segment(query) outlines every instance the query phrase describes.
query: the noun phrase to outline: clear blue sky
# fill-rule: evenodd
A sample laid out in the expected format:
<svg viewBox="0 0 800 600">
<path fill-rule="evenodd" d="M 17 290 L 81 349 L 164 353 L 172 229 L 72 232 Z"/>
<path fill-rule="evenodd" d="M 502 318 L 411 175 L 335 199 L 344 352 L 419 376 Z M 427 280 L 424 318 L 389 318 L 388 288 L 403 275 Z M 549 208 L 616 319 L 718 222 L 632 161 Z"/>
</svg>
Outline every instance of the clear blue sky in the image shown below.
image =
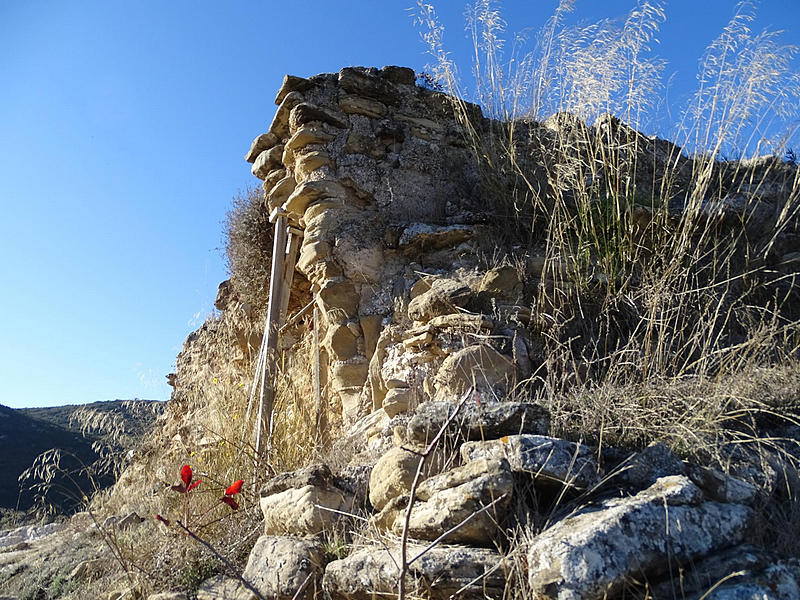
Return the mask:
<svg viewBox="0 0 800 600">
<path fill-rule="evenodd" d="M 211 312 L 218 282 L 226 278 L 221 251 L 221 223 L 236 191 L 256 182 L 242 158 L 254 136 L 266 130 L 274 112 L 273 97 L 285 73 L 307 76 L 351 65 L 379 66 L 398 63 L 421 71 L 428 60 L 408 12 L 413 0 L 269 2 L 132 2 L 0 0 L 0 282 L 0 403 L 14 407 L 63 404 L 132 397 L 166 399 L 170 391 L 163 376 L 172 370 L 185 336 Z M 687 94 L 694 81 L 698 57 L 731 16 L 736 2 L 726 0 L 672 0 L 657 52 L 667 59 L 673 99 Z M 756 28 L 786 29 L 785 42 L 800 44 L 798 0 L 763 0 Z M 449 47 L 464 69 L 469 63 L 469 43 L 463 32 L 463 1 L 438 3 Z M 505 2 L 509 30 L 540 27 L 555 6 L 555 0 Z M 576 15 L 588 19 L 622 16 L 634 2 L 578 0 Z"/>
</svg>

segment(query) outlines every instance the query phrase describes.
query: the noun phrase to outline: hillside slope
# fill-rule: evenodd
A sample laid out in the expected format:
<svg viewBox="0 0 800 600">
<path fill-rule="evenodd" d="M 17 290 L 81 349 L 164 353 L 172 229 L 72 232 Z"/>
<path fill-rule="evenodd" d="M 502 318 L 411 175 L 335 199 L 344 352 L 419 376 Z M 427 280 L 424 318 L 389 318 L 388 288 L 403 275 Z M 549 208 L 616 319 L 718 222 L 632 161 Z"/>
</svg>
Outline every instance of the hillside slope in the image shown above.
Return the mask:
<svg viewBox="0 0 800 600">
<path fill-rule="evenodd" d="M 93 490 L 95 484 L 101 488 L 114 483 L 111 474 L 104 474 L 93 484 L 86 473 L 78 474 L 74 482 L 67 482 L 64 472 L 74 473 L 96 462 L 101 457 L 92 446 L 96 443 L 110 443 L 122 452 L 130 448 L 151 426 L 163 407 L 163 403 L 152 401 L 129 401 L 115 400 L 84 405 L 15 409 L 0 405 L 0 508 L 26 510 L 32 507 L 36 500 L 37 492 L 19 484 L 18 479 L 25 470 L 31 467 L 38 456 L 51 449 L 58 449 L 62 456 L 60 466 L 63 472 L 55 474 L 47 500 L 57 512 L 73 513 L 83 492 Z"/>
</svg>

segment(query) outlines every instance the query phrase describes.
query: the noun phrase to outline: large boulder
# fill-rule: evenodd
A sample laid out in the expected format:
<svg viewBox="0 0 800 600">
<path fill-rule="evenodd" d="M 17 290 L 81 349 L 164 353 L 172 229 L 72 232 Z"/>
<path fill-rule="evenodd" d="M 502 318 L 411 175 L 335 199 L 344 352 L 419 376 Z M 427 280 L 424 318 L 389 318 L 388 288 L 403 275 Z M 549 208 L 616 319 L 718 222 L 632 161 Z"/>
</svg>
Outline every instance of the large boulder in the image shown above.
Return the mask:
<svg viewBox="0 0 800 600">
<path fill-rule="evenodd" d="M 492 400 L 497 390 L 504 390 L 514 383 L 516 372 L 516 367 L 512 359 L 502 354 L 487 344 L 478 344 L 464 348 L 453 353 L 444 360 L 435 378 L 436 395 L 438 399 L 453 398 L 462 394 L 470 388 L 474 388 L 483 402 Z"/>
<path fill-rule="evenodd" d="M 264 535 L 315 535 L 327 529 L 341 516 L 340 512 L 349 512 L 352 508 L 353 498 L 335 485 L 333 476 L 326 465 L 313 465 L 304 469 L 273 478 L 262 487 L 260 504 L 264 517 Z"/>
<path fill-rule="evenodd" d="M 663 477 L 647 489 L 632 497 L 606 501 L 598 508 L 589 509 L 559 522 L 536 537 L 529 547 L 527 555 L 530 589 L 537 597 L 564 600 L 591 599 L 614 595 L 630 577 L 654 579 L 670 566 L 676 567 L 704 557 L 720 549 L 739 542 L 752 515 L 752 509 L 739 504 L 727 504 L 706 500 L 701 490 L 685 476 Z"/>
<path fill-rule="evenodd" d="M 489 549 L 439 545 L 420 555 L 428 546 L 410 543 L 407 548 L 410 563 L 406 583 L 409 597 L 437 600 L 446 600 L 458 592 L 456 597 L 462 600 L 493 598 L 502 598 L 506 585 L 506 566 L 502 557 L 495 551 Z M 399 576 L 400 550 L 397 546 L 387 548 L 377 545 L 361 548 L 342 560 L 333 561 L 327 566 L 323 580 L 323 587 L 333 600 L 373 600 L 377 598 L 396 596 Z"/>
<path fill-rule="evenodd" d="M 794 559 L 777 563 L 757 572 L 744 572 L 737 575 L 729 573 L 725 583 L 696 595 L 691 600 L 795 600 L 800 598 L 800 561 Z"/>
<path fill-rule="evenodd" d="M 492 545 L 500 539 L 499 530 L 511 501 L 514 481 L 506 460 L 477 460 L 428 479 L 419 486 L 409 520 L 408 531 L 410 536 L 416 539 L 433 540 L 450 531 L 441 541 L 482 546 Z M 405 521 L 405 510 L 397 511 L 392 527 L 395 534 L 402 535 Z M 480 511 L 491 504 L 491 509 Z"/>
<path fill-rule="evenodd" d="M 427 283 L 422 287 L 428 289 L 412 299 L 408 306 L 408 314 L 410 318 L 416 321 L 426 322 L 438 316 L 459 312 L 459 308 L 464 307 L 472 297 L 472 291 L 467 285 L 452 279 L 440 278 Z"/>
<path fill-rule="evenodd" d="M 308 599 L 316 598 L 325 564 L 325 551 L 320 540 L 281 536 L 260 536 L 250 554 L 246 568 L 243 574 L 244 578 L 260 592 L 263 597 L 277 600 Z"/>
<path fill-rule="evenodd" d="M 378 510 L 382 510 L 393 498 L 406 494 L 410 491 L 421 457 L 420 455 L 398 447 L 393 447 L 377 461 L 371 472 L 369 484 L 369 498 L 372 506 Z"/>
</svg>

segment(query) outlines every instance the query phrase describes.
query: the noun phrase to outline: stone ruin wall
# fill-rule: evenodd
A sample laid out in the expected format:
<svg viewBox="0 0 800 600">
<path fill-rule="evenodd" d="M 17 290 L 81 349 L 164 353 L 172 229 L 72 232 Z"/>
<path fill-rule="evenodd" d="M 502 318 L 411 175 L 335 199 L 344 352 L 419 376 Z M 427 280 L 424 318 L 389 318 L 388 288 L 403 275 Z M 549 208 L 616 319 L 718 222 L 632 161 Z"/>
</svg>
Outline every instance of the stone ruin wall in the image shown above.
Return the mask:
<svg viewBox="0 0 800 600">
<path fill-rule="evenodd" d="M 455 121 L 451 101 L 446 95 L 415 86 L 415 73 L 408 68 L 386 67 L 379 69 L 345 68 L 337 74 L 318 75 L 309 79 L 287 76 L 275 99 L 278 108 L 268 132 L 257 137 L 246 157 L 254 175 L 263 180 L 266 209 L 287 211 L 291 224 L 305 231 L 296 269 L 307 278 L 323 316 L 322 350 L 327 368 L 328 391 L 340 402 L 345 422 L 351 422 L 368 412 L 385 407 L 390 416 L 411 407 L 454 381 L 434 378 L 445 359 L 463 348 L 462 334 L 488 334 L 493 324 L 479 315 L 455 314 L 475 298 L 469 284 L 481 283 L 475 271 L 484 229 L 476 161 Z M 507 374 L 512 368 L 508 342 L 505 357 L 488 347 L 480 349 L 478 359 Z M 484 121 L 477 106 L 467 106 L 479 128 Z M 436 278 L 440 291 L 430 294 Z M 477 357 L 460 357 L 469 363 Z M 509 287 L 520 286 L 516 278 Z"/>
</svg>

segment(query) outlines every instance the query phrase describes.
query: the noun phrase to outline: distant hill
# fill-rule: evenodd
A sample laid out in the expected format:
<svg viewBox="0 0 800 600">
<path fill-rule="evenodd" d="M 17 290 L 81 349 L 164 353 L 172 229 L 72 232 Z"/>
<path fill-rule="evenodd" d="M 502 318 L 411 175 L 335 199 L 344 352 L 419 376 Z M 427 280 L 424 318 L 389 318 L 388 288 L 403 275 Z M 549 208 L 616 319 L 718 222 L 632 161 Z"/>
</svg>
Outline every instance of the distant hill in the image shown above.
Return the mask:
<svg viewBox="0 0 800 600">
<path fill-rule="evenodd" d="M 113 455 L 119 457 L 137 444 L 163 410 L 164 402 L 141 400 L 115 400 L 84 405 L 71 405 L 54 407 L 15 409 L 0 405 L 0 509 L 28 510 L 36 500 L 36 491 L 20 486 L 18 478 L 45 451 L 56 449 L 61 453 L 60 469 L 55 471 L 46 500 L 60 512 L 69 513 L 75 509 L 81 492 L 92 491 L 92 483 L 85 473 L 80 473 L 81 467 L 95 464 L 101 457 L 92 446 L 98 444 L 110 449 Z M 113 475 L 105 471 L 96 482 L 102 488 L 113 483 Z M 76 481 L 71 481 L 63 472 L 69 472 Z M 41 483 L 41 477 L 33 480 Z"/>
</svg>

